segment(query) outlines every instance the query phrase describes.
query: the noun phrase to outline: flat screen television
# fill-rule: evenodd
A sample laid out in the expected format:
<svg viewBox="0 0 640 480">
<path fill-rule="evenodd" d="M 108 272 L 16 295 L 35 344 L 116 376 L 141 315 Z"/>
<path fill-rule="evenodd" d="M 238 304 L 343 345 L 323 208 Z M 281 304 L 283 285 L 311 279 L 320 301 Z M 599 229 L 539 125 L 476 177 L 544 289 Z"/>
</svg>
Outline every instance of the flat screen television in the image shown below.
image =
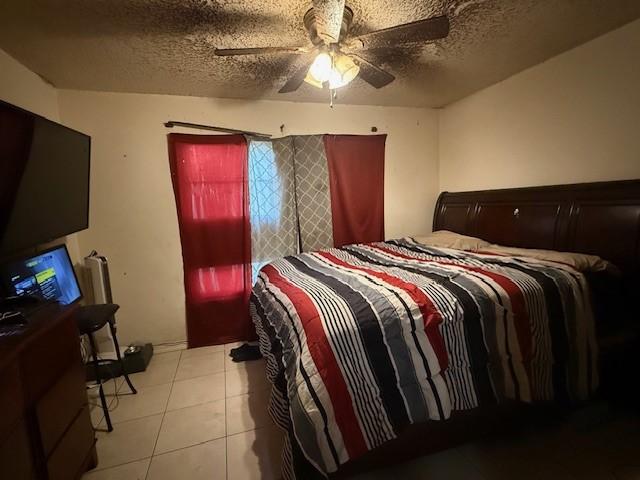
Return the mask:
<svg viewBox="0 0 640 480">
<path fill-rule="evenodd" d="M 89 198 L 89 182 L 91 138 L 84 134 L 4 102 L 0 101 L 0 258 L 8 255 L 55 239 L 88 228 Z"/>
<path fill-rule="evenodd" d="M 64 305 L 70 304 L 78 301 L 83 297 L 67 250 L 65 245 L 58 245 L 38 254 L 14 260 L 0 266 L 0 291 L 3 296 L 31 296 L 43 300 L 57 301 Z"/>
</svg>

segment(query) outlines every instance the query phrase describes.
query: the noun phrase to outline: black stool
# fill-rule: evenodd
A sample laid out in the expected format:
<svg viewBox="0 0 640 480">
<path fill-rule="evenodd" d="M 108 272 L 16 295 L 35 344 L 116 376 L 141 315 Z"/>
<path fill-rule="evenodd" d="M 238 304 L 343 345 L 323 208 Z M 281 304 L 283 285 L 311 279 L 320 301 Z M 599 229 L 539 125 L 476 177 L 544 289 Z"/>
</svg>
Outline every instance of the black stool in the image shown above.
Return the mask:
<svg viewBox="0 0 640 480">
<path fill-rule="evenodd" d="M 99 386 L 99 393 L 107 427 L 109 432 L 113 430 L 108 408 L 104 393 L 102 380 L 99 367 L 100 363 L 93 334 L 108 324 L 115 348 L 117 359 L 130 390 L 133 395 L 137 393 L 127 374 L 125 365 L 122 359 L 116 334 L 115 319 L 115 313 L 119 309 L 119 305 L 115 304 L 98 304 L 80 307 L 76 318 L 80 334 L 88 336 L 93 360 L 92 362 L 95 368 L 95 373 L 96 381 Z M 104 364 L 109 361 L 103 361 Z"/>
</svg>

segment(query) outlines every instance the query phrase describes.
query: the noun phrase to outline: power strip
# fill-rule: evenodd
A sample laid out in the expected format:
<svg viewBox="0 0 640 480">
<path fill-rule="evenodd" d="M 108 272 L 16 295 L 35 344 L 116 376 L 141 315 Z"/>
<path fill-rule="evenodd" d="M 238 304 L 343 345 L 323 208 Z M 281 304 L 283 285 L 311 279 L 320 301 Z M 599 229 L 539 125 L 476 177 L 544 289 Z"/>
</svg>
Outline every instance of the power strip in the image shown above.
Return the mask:
<svg viewBox="0 0 640 480">
<path fill-rule="evenodd" d="M 148 343 L 141 346 L 139 350 L 133 353 L 126 354 L 122 356 L 124 367 L 127 373 L 131 374 L 145 371 L 153 355 L 154 350 L 152 343 Z M 123 373 L 121 365 L 117 360 L 111 359 L 99 360 L 99 370 L 102 381 L 121 376 Z M 91 363 L 86 363 L 87 380 L 91 381 L 95 381 L 95 366 Z"/>
</svg>

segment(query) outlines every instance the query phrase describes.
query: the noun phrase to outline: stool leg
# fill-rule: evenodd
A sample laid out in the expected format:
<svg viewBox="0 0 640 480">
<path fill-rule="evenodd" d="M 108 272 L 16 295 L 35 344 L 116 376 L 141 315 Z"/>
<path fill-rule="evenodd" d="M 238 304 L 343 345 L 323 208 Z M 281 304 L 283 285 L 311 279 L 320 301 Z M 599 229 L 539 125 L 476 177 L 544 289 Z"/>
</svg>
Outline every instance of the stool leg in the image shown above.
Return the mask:
<svg viewBox="0 0 640 480">
<path fill-rule="evenodd" d="M 96 382 L 99 384 L 99 393 L 107 427 L 107 431 L 111 432 L 113 429 L 107 404 L 105 396 L 102 382 L 99 369 L 99 362 L 94 338 L 92 333 L 88 333 L 91 350 L 95 371 Z"/>
<path fill-rule="evenodd" d="M 113 341 L 116 352 L 116 355 L 119 362 L 126 382 L 132 394 L 137 394 L 137 391 L 130 380 L 128 376 L 124 362 L 121 356 L 119 345 L 117 340 L 116 331 L 114 324 L 114 319 L 112 319 L 108 322 Z"/>
</svg>

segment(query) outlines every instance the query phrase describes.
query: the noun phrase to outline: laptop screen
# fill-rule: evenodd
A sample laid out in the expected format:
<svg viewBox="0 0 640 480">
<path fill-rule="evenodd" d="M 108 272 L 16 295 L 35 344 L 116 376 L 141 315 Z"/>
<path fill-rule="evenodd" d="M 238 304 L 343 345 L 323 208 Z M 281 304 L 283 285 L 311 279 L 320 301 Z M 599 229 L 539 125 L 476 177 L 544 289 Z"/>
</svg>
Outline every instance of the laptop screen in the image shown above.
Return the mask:
<svg viewBox="0 0 640 480">
<path fill-rule="evenodd" d="M 0 281 L 8 294 L 17 296 L 30 295 L 47 300 L 58 301 L 65 306 L 81 299 L 82 295 L 68 252 L 65 245 L 61 245 L 31 257 L 11 262 L 0 267 Z"/>
</svg>

